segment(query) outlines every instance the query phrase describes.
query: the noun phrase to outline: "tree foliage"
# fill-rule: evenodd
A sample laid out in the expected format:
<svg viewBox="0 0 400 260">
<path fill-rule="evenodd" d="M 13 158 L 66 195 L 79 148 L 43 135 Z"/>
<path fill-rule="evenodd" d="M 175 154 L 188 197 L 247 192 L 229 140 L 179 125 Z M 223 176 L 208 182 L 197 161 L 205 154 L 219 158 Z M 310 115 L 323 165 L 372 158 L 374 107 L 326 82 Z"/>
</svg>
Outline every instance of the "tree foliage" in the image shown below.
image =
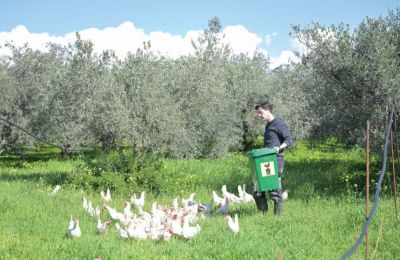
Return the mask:
<svg viewBox="0 0 400 260">
<path fill-rule="evenodd" d="M 377 19 L 366 18 L 352 33 L 346 24 L 323 26 L 317 23 L 303 27 L 293 26 L 294 35 L 307 49 L 301 55 L 302 63 L 287 65 L 270 72 L 268 58 L 260 52 L 255 52 L 252 57 L 233 54 L 228 45 L 223 45 L 220 20 L 216 17 L 210 19 L 208 26 L 198 39 L 193 40 L 194 54 L 173 59 L 149 52 L 149 42 L 122 60 L 118 59 L 111 50 L 99 54 L 93 53 L 93 42 L 82 40 L 77 33 L 75 42 L 67 46 L 50 44 L 46 52 L 32 50 L 28 45 L 19 48 L 9 45 L 13 55 L 0 57 L 0 115 L 40 137 L 63 147 L 64 153 L 91 145 L 101 144 L 104 150 L 118 149 L 121 145 L 130 147 L 133 154 L 156 154 L 160 156 L 179 158 L 194 158 L 220 156 L 232 150 L 254 148 L 257 144 L 257 137 L 263 133 L 263 125 L 255 116 L 254 105 L 264 99 L 270 99 L 275 107 L 274 113 L 287 121 L 293 135 L 297 139 L 333 136 L 347 143 L 363 142 L 365 120 L 372 120 L 375 135 L 379 137 L 384 126 L 386 108 L 391 102 L 399 106 L 400 24 L 400 13 L 399 9 Z M 14 128 L 2 123 L 0 129 L 0 151 L 21 144 L 32 144 L 34 140 Z"/>
<path fill-rule="evenodd" d="M 228 46 L 223 46 L 220 20 L 214 16 L 209 22 L 209 26 L 198 39 L 192 40 L 196 54 L 179 58 L 175 60 L 148 52 L 148 43 L 122 60 L 117 59 L 111 50 L 98 55 L 93 52 L 93 42 L 83 40 L 76 33 L 76 42 L 67 46 L 50 44 L 46 52 L 34 51 L 27 46 L 18 49 L 14 47 L 12 56 L 2 58 L 0 85 L 4 101 L 0 108 L 1 115 L 13 121 L 41 138 L 55 143 L 63 148 L 64 154 L 71 150 L 77 150 L 90 144 L 101 143 L 105 150 L 116 149 L 122 145 L 131 147 L 134 152 L 154 153 L 164 156 L 181 158 L 208 157 L 223 155 L 229 151 L 249 146 L 260 129 L 254 126 L 254 100 L 267 93 L 268 85 L 267 58 L 257 53 L 254 58 L 233 55 Z M 31 138 L 22 138 L 18 130 L 2 124 L 2 141 L 28 144 Z"/>
<path fill-rule="evenodd" d="M 400 60 L 398 55 L 400 46 L 399 36 L 400 24 L 399 9 L 389 13 L 388 17 L 381 17 L 377 19 L 367 18 L 351 33 L 349 27 L 343 24 L 326 27 L 317 23 L 301 28 L 295 25 L 293 29 L 296 36 L 302 44 L 306 46 L 307 52 L 302 55 L 303 63 L 295 70 L 301 78 L 303 72 L 307 72 L 306 81 L 300 82 L 290 81 L 294 84 L 300 84 L 302 94 L 307 97 L 306 114 L 307 121 L 311 124 L 309 133 L 311 137 L 336 136 L 339 140 L 349 143 L 362 143 L 365 131 L 365 122 L 371 119 L 374 126 L 373 131 L 377 136 L 381 135 L 385 122 L 385 115 L 389 104 L 400 105 L 399 78 L 399 64 Z"/>
</svg>

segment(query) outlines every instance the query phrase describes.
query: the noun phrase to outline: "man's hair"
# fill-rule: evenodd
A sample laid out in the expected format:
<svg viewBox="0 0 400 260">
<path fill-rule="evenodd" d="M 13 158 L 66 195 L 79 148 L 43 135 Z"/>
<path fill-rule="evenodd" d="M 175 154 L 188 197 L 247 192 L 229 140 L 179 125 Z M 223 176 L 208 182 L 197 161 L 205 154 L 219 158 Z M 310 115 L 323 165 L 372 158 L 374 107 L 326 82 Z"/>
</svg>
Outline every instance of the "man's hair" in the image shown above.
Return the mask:
<svg viewBox="0 0 400 260">
<path fill-rule="evenodd" d="M 271 113 L 273 108 L 272 103 L 271 105 L 269 101 L 264 101 L 261 103 L 256 105 L 255 108 L 257 111 L 260 107 L 265 110 L 269 110 Z"/>
</svg>

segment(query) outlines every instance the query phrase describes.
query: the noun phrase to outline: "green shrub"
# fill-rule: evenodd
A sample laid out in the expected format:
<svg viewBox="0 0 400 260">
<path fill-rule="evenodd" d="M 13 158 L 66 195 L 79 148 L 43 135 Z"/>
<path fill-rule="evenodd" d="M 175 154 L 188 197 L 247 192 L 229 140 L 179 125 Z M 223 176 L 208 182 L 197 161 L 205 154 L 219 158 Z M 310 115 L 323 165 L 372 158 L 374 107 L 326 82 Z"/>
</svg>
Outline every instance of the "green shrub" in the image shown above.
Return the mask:
<svg viewBox="0 0 400 260">
<path fill-rule="evenodd" d="M 306 183 L 301 184 L 293 190 L 293 196 L 302 200 L 307 201 L 311 200 L 316 195 L 314 185 L 311 183 L 306 182 Z"/>
<path fill-rule="evenodd" d="M 162 177 L 159 173 L 162 167 L 162 162 L 154 155 L 147 153 L 133 153 L 129 151 L 119 155 L 117 152 L 103 153 L 98 154 L 94 157 L 84 157 L 83 162 L 76 167 L 73 172 L 66 177 L 66 183 L 77 188 L 91 189 L 97 191 L 103 190 L 109 188 L 119 191 L 121 193 L 127 193 L 133 190 L 147 190 L 157 194 L 161 191 L 160 186 L 162 182 Z"/>
</svg>

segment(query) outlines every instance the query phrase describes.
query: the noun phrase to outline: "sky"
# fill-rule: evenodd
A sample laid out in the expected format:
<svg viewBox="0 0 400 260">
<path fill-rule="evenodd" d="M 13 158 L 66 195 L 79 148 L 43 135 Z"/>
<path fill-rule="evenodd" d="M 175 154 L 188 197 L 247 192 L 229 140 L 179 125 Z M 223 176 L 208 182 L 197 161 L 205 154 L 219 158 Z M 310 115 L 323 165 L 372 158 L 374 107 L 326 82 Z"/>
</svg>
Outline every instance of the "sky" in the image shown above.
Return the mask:
<svg viewBox="0 0 400 260">
<path fill-rule="evenodd" d="M 388 15 L 389 11 L 400 7 L 400 0 L 274 0 L 249 0 L 245 1 L 235 0 L 203 0 L 199 1 L 181 0 L 95 0 L 1 0 L 0 11 L 0 55 L 10 54 L 3 44 L 10 41 L 17 45 L 21 45 L 27 42 L 34 49 L 46 50 L 46 42 L 65 44 L 75 41 L 75 32 L 80 32 L 83 39 L 90 39 L 94 44 L 95 51 L 100 53 L 103 49 L 113 49 L 120 58 L 124 58 L 128 52 L 133 52 L 142 47 L 144 41 L 151 41 L 151 51 L 173 58 L 194 53 L 190 39 L 196 39 L 207 27 L 209 19 L 216 16 L 221 20 L 224 37 L 223 42 L 230 45 L 234 53 L 244 53 L 251 56 L 256 49 L 268 55 L 271 61 L 271 68 L 290 61 L 297 61 L 293 51 L 298 51 L 300 47 L 296 39 L 290 36 L 291 25 L 305 26 L 315 22 L 328 26 L 333 24 L 337 25 L 341 23 L 348 24 L 352 31 L 366 17 L 375 18 Z"/>
</svg>

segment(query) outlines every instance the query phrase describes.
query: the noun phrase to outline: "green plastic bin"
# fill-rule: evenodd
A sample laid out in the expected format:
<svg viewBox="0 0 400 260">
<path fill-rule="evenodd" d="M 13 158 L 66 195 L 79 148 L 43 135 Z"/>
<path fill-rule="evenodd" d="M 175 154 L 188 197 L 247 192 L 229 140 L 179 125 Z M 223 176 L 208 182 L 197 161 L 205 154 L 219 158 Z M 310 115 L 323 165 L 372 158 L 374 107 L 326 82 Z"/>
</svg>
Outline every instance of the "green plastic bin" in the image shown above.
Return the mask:
<svg viewBox="0 0 400 260">
<path fill-rule="evenodd" d="M 267 191 L 274 190 L 279 188 L 279 180 L 277 158 L 275 149 L 264 148 L 260 149 L 253 150 L 247 153 L 250 162 L 250 166 L 254 184 L 258 191 Z"/>
</svg>

